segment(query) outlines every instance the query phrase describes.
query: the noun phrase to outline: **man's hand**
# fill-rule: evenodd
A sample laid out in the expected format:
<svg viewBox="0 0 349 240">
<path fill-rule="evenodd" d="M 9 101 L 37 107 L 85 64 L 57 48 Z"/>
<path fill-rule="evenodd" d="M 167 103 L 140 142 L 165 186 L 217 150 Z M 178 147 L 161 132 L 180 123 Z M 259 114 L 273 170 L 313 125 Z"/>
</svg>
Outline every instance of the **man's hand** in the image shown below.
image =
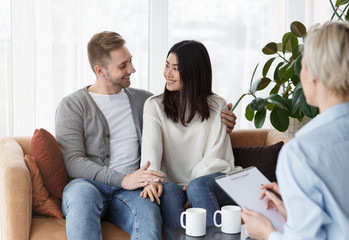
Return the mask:
<svg viewBox="0 0 349 240">
<path fill-rule="evenodd" d="M 272 208 L 277 211 L 287 220 L 287 214 L 286 209 L 282 200 L 278 198 L 275 194 L 267 190 L 265 190 L 261 195 L 261 197 L 259 198 L 263 199 L 264 197 L 268 197 L 267 198 L 265 202 L 267 210 L 268 209 L 271 207 Z M 264 189 L 271 189 L 277 193 L 280 194 L 279 187 L 277 183 L 274 182 L 263 185 L 261 188 Z"/>
<path fill-rule="evenodd" d="M 275 231 L 275 229 L 271 223 L 268 218 L 267 218 L 262 214 L 243 207 L 242 210 L 242 217 L 244 221 L 245 225 L 244 226 L 249 236 L 254 239 L 260 239 L 264 240 L 268 239 L 269 235 L 273 232 Z"/>
<path fill-rule="evenodd" d="M 230 110 L 232 107 L 232 103 L 229 103 L 228 106 L 228 110 L 222 110 L 221 115 L 222 121 L 227 127 L 227 133 L 229 133 L 230 134 L 233 130 L 235 126 L 237 117 L 235 115 L 232 111 L 231 113 Z"/>
<path fill-rule="evenodd" d="M 163 191 L 163 187 L 161 183 L 152 183 L 150 184 L 143 188 L 145 189 L 140 193 L 140 196 L 144 198 L 145 200 L 148 196 L 150 198 L 151 202 L 154 202 L 154 198 L 159 205 L 160 205 L 160 201 L 159 197 L 161 196 Z"/>
<path fill-rule="evenodd" d="M 163 182 L 163 174 L 159 172 L 152 170 L 147 170 L 150 165 L 150 161 L 147 161 L 147 163 L 143 165 L 140 169 L 131 174 L 128 174 L 123 178 L 121 187 L 126 190 L 132 190 L 143 187 L 151 183 Z"/>
</svg>

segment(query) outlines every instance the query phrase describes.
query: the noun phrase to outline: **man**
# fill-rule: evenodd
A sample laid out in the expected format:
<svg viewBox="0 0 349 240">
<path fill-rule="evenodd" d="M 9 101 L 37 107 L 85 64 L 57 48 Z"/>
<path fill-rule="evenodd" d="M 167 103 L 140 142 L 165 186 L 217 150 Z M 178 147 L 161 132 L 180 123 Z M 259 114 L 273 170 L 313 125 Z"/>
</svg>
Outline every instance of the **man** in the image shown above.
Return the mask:
<svg viewBox="0 0 349 240">
<path fill-rule="evenodd" d="M 308 104 L 319 107 L 320 114 L 300 130 L 292 140 L 284 146 L 280 153 L 277 169 L 277 177 L 282 195 L 283 202 L 270 192 L 264 193 L 269 198 L 267 202 L 280 212 L 287 219 L 283 233 L 276 232 L 269 220 L 261 214 L 245 208 L 242 215 L 247 231 L 252 238 L 259 239 L 349 239 L 349 209 L 348 205 L 349 193 L 348 187 L 349 179 L 349 163 L 348 159 L 349 151 L 349 51 L 349 23 L 329 22 L 318 28 L 309 30 L 305 40 L 304 55 L 302 62 L 301 81 L 306 100 Z M 278 187 L 275 183 L 269 185 L 274 191 L 278 192 Z"/>
<path fill-rule="evenodd" d="M 148 170 L 149 162 L 139 169 L 142 128 L 143 105 L 146 99 L 151 96 L 151 93 L 141 90 L 130 88 L 130 75 L 136 71 L 132 64 L 132 57 L 125 45 L 125 41 L 119 34 L 112 32 L 101 32 L 93 36 L 88 45 L 88 54 L 90 65 L 96 76 L 95 84 L 84 88 L 64 98 L 58 106 L 56 114 L 56 137 L 61 149 L 69 177 L 73 179 L 65 188 L 63 193 L 62 210 L 66 217 L 66 226 L 68 238 L 73 240 L 102 239 L 100 221 L 105 219 L 121 227 L 131 235 L 131 239 L 161 239 L 161 217 L 158 205 L 140 196 L 141 188 L 153 182 L 163 182 L 163 175 L 159 172 Z M 234 126 L 236 117 L 232 113 L 222 112 L 223 119 L 231 130 Z"/>
</svg>

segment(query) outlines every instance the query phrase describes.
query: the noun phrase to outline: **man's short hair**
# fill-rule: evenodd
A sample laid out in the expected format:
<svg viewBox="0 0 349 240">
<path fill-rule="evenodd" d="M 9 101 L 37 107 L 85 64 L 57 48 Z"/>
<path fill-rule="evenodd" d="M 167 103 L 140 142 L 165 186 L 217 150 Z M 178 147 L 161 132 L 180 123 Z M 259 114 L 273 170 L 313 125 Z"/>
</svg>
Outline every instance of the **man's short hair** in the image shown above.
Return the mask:
<svg viewBox="0 0 349 240">
<path fill-rule="evenodd" d="M 97 65 L 101 65 L 105 67 L 106 67 L 107 60 L 110 58 L 110 51 L 119 49 L 120 48 L 124 46 L 125 42 L 121 35 L 115 32 L 106 31 L 102 31 L 104 32 L 97 33 L 93 36 L 89 42 L 87 47 L 88 49 L 88 56 L 91 68 L 92 68 L 93 72 L 95 72 L 94 67 Z"/>
<path fill-rule="evenodd" d="M 310 28 L 305 39 L 304 56 L 307 70 L 313 78 L 320 81 L 331 91 L 337 95 L 344 96 L 349 96 L 349 24 L 345 22 L 327 22 L 321 26 L 317 25 Z"/>
</svg>

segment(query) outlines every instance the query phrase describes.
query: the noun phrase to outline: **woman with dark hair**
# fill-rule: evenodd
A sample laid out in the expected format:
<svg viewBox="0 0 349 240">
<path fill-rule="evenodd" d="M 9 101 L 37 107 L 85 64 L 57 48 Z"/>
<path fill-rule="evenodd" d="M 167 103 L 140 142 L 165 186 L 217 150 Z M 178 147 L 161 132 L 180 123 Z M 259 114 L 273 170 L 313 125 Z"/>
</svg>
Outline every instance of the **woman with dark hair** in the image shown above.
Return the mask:
<svg viewBox="0 0 349 240">
<path fill-rule="evenodd" d="M 143 119 L 142 164 L 150 160 L 150 169 L 161 171 L 165 174 L 165 181 L 163 185 L 149 182 L 140 195 L 145 198 L 149 197 L 152 201 L 156 200 L 160 205 L 162 213 L 164 228 L 180 228 L 180 215 L 184 210 L 184 206 L 188 200 L 192 207 L 201 207 L 207 209 L 207 226 L 213 226 L 213 213 L 220 208 L 213 190 L 214 186 L 213 178 L 236 169 L 234 165 L 234 158 L 230 142 L 229 136 L 226 132 L 226 127 L 221 120 L 220 112 L 228 107 L 225 100 L 212 92 L 212 70 L 209 55 L 204 45 L 200 42 L 186 40 L 176 44 L 169 50 L 164 71 L 164 75 L 166 79 L 166 86 L 163 94 L 149 98 L 145 103 Z"/>
</svg>

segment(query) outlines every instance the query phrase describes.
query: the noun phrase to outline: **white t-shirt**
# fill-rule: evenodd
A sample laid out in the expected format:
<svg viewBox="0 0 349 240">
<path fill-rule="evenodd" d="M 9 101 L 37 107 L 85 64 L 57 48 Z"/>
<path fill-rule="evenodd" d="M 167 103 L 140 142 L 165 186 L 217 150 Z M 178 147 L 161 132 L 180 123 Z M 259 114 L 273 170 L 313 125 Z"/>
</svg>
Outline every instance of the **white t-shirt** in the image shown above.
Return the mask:
<svg viewBox="0 0 349 240">
<path fill-rule="evenodd" d="M 119 93 L 112 95 L 106 95 L 89 92 L 91 96 L 105 117 L 108 123 L 110 132 L 110 160 L 109 167 L 117 171 L 127 174 L 129 174 L 135 171 L 139 168 L 140 152 L 139 140 L 136 131 L 132 115 L 132 111 L 128 98 L 123 88 Z"/>
</svg>

